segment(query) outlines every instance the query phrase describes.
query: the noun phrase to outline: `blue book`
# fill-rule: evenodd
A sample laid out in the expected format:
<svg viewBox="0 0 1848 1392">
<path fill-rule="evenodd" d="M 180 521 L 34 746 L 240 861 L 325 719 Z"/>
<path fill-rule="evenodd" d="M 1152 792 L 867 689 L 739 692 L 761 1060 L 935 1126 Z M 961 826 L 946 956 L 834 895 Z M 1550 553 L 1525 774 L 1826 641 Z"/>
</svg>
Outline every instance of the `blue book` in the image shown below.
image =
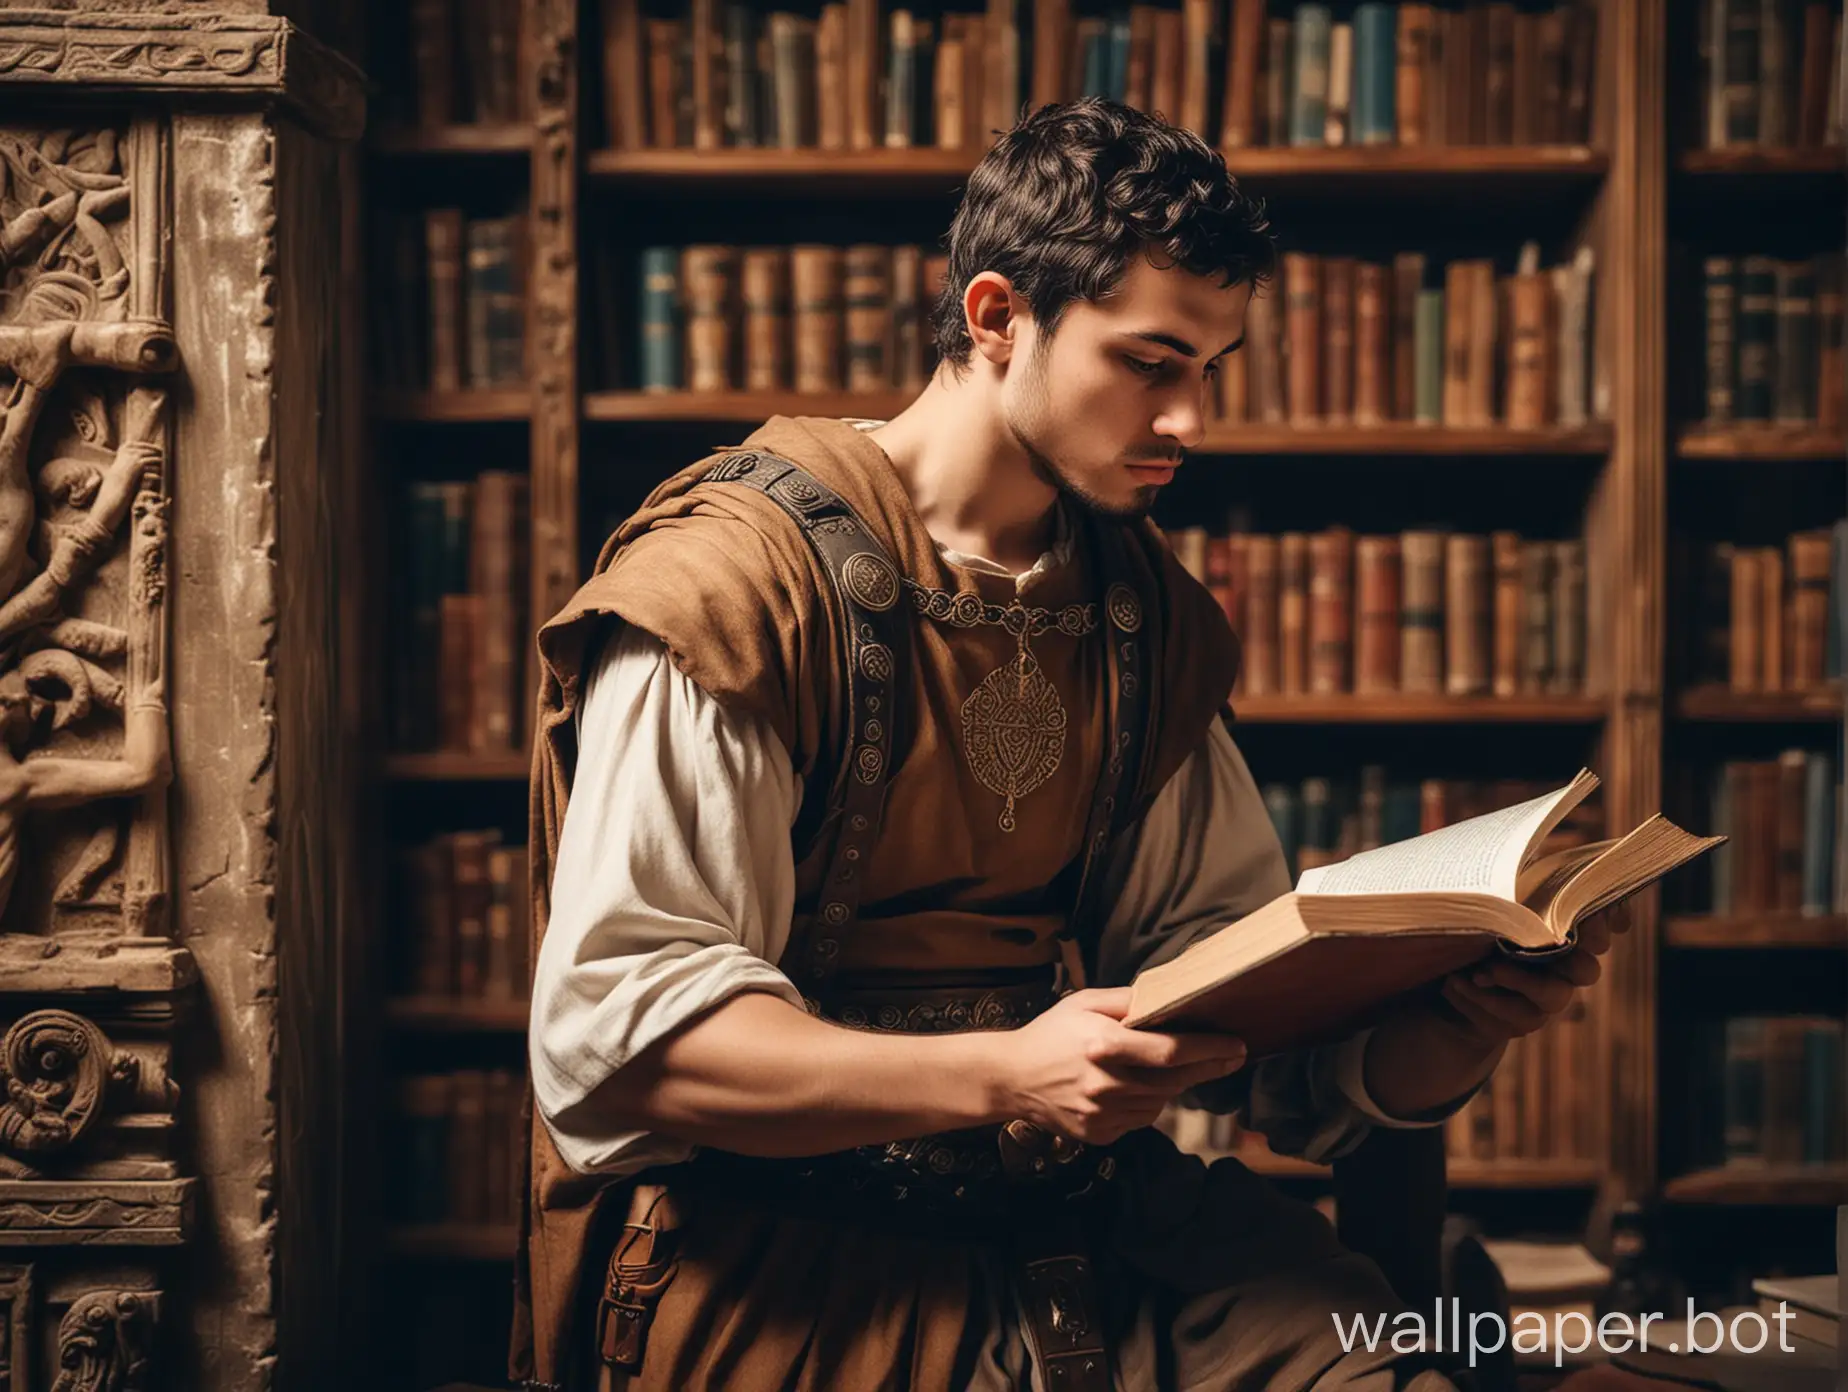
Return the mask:
<svg viewBox="0 0 1848 1392">
<path fill-rule="evenodd" d="M 1415 784 L 1389 784 L 1386 790 L 1382 820 L 1382 843 L 1389 844 L 1410 839 L 1420 834 L 1421 812 L 1419 787 Z"/>
<path fill-rule="evenodd" d="M 1332 20 L 1329 8 L 1322 4 L 1305 3 L 1298 6 L 1295 15 L 1293 38 L 1295 72 L 1290 105 L 1290 143 L 1295 146 L 1319 146 L 1325 144 L 1329 81 Z"/>
<path fill-rule="evenodd" d="M 646 391 L 671 391 L 681 387 L 679 252 L 675 247 L 649 247 L 642 252 L 639 304 L 641 342 L 639 347 L 640 387 Z"/>
<path fill-rule="evenodd" d="M 1805 801 L 1802 876 L 1802 913 L 1820 915 L 1830 912 L 1833 901 L 1832 876 L 1835 845 L 1835 805 L 1836 791 L 1833 761 L 1828 754 L 1811 752 L 1805 758 Z"/>
<path fill-rule="evenodd" d="M 1105 94 L 1113 101 L 1123 102 L 1127 94 L 1127 74 L 1131 36 L 1130 16 L 1127 9 L 1118 9 L 1111 17 L 1108 30 L 1107 69 Z"/>
<path fill-rule="evenodd" d="M 1299 842 L 1297 795 L 1294 789 L 1284 784 L 1269 784 L 1262 791 L 1267 812 L 1281 844 L 1292 882 L 1297 878 L 1297 853 Z"/>
<path fill-rule="evenodd" d="M 1108 27 L 1100 21 L 1090 21 L 1082 33 L 1081 96 L 1107 98 L 1110 94 L 1108 86 L 1110 72 Z"/>
<path fill-rule="evenodd" d="M 1352 122 L 1353 143 L 1361 145 L 1390 144 L 1396 140 L 1397 9 L 1394 5 L 1376 0 L 1366 0 L 1354 9 L 1353 99 Z"/>
</svg>

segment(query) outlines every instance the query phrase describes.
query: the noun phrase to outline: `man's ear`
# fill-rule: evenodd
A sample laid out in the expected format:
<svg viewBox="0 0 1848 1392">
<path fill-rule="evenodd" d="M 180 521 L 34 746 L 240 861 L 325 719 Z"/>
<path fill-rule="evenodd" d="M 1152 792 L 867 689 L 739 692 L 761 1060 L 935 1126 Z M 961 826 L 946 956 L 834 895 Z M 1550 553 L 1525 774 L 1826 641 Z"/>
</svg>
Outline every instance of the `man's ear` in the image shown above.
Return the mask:
<svg viewBox="0 0 1848 1392">
<path fill-rule="evenodd" d="M 985 270 L 973 278 L 965 288 L 963 300 L 967 328 L 975 351 L 991 363 L 1000 364 L 1008 362 L 1018 344 L 1022 305 L 1007 278 L 995 272 Z"/>
</svg>

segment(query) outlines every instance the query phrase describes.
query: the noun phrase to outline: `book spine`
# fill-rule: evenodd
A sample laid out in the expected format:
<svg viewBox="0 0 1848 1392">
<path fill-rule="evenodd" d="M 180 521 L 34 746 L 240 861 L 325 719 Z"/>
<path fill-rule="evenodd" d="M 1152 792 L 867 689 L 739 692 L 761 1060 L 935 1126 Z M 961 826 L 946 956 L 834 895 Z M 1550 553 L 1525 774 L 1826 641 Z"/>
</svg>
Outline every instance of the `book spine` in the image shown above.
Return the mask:
<svg viewBox="0 0 1848 1392">
<path fill-rule="evenodd" d="M 436 391 L 458 391 L 464 383 L 464 329 L 468 317 L 463 270 L 465 233 L 462 213 L 457 208 L 428 209 L 425 214 L 429 386 Z"/>
<path fill-rule="evenodd" d="M 1816 281 L 1812 262 L 1781 263 L 1776 270 L 1777 301 L 1775 333 L 1776 342 L 1773 418 L 1783 424 L 1801 424 L 1814 421 L 1817 378 Z"/>
<path fill-rule="evenodd" d="M 1758 143 L 1767 147 L 1783 147 L 1791 144 L 1787 123 L 1788 105 L 1785 92 L 1787 63 L 1784 0 L 1761 0 L 1759 17 L 1758 114 Z"/>
<path fill-rule="evenodd" d="M 1704 262 L 1705 338 L 1705 417 L 1709 422 L 1722 423 L 1731 421 L 1734 415 L 1736 358 L 1735 337 L 1736 296 L 1735 265 L 1730 257 L 1708 257 Z"/>
<path fill-rule="evenodd" d="M 1394 420 L 1413 421 L 1417 416 L 1419 294 L 1423 288 L 1426 262 L 1422 253 L 1400 253 L 1393 259 L 1390 307 L 1392 327 L 1391 336 L 1391 370 L 1392 416 Z"/>
<path fill-rule="evenodd" d="M 1418 147 L 1429 142 L 1425 95 L 1425 74 L 1429 65 L 1436 24 L 1435 7 L 1429 3 L 1408 3 L 1398 6 L 1395 87 L 1395 109 L 1398 144 Z"/>
<path fill-rule="evenodd" d="M 476 683 L 476 667 L 482 604 L 479 596 L 454 592 L 444 594 L 439 601 L 438 687 L 440 695 L 438 715 L 440 748 L 455 750 L 467 749 L 470 741 Z"/>
<path fill-rule="evenodd" d="M 1844 257 L 1838 253 L 1828 253 L 1816 259 L 1816 421 L 1825 429 L 1839 432 L 1848 421 L 1848 354 L 1844 350 Z"/>
<path fill-rule="evenodd" d="M 1775 692 L 1784 690 L 1784 663 L 1785 593 L 1783 555 L 1777 548 L 1763 548 L 1760 553 L 1759 568 L 1760 585 L 1760 691 Z"/>
<path fill-rule="evenodd" d="M 1518 688 L 1524 694 L 1535 694 L 1545 691 L 1551 684 L 1553 668 L 1552 649 L 1552 548 L 1549 543 L 1532 541 L 1521 544 L 1521 610 L 1522 632 Z"/>
<path fill-rule="evenodd" d="M 684 301 L 687 387 L 696 392 L 723 392 L 735 384 L 732 368 L 734 355 L 733 332 L 737 277 L 737 249 L 716 244 L 685 247 L 680 257 L 680 282 Z"/>
<path fill-rule="evenodd" d="M 1204 109 L 1197 113 L 1184 103 L 1182 94 L 1186 83 L 1185 16 L 1181 11 L 1157 9 L 1152 14 L 1152 37 L 1150 43 L 1150 80 L 1149 107 L 1152 112 L 1187 129 L 1193 129 L 1196 118 L 1204 126 Z M 1203 62 L 1199 70 L 1203 77 L 1207 69 Z"/>
<path fill-rule="evenodd" d="M 511 896 L 513 884 L 512 862 L 516 856 L 524 856 L 524 851 L 497 847 L 489 850 L 487 857 L 488 899 L 485 917 L 486 937 L 482 997 L 489 1000 L 508 1001 L 518 998 L 519 992 L 515 982 L 512 943 L 516 920 Z"/>
<path fill-rule="evenodd" d="M 1761 554 L 1756 548 L 1739 547 L 1732 554 L 1730 608 L 1731 618 L 1728 681 L 1731 690 L 1742 694 L 1761 690 L 1761 638 L 1759 633 L 1761 580 L 1760 576 Z"/>
<path fill-rule="evenodd" d="M 1759 1161 L 1763 1160 L 1764 1020 L 1754 1017 L 1735 1017 L 1726 1021 L 1723 1072 L 1724 1118 L 1723 1127 L 1723 1153 L 1727 1163 Z"/>
<path fill-rule="evenodd" d="M 1375 426 L 1391 418 L 1391 354 L 1387 267 L 1376 263 L 1360 262 L 1354 266 L 1353 318 L 1354 322 L 1353 419 L 1356 425 Z"/>
<path fill-rule="evenodd" d="M 1824 678 L 1831 544 L 1829 531 L 1807 531 L 1794 534 L 1788 541 L 1789 571 L 1791 592 L 1788 655 L 1789 686 L 1794 690 L 1810 690 L 1822 685 Z"/>
<path fill-rule="evenodd" d="M 884 144 L 887 148 L 910 148 L 914 143 L 913 118 L 917 99 L 913 89 L 916 72 L 914 17 L 910 10 L 900 8 L 890 12 L 887 23 L 888 46 L 885 83 Z"/>
<path fill-rule="evenodd" d="M 819 149 L 836 151 L 848 148 L 849 130 L 847 77 L 845 67 L 845 48 L 849 21 L 845 3 L 829 3 L 821 6 L 815 29 L 816 141 Z"/>
<path fill-rule="evenodd" d="M 893 369 L 897 386 L 912 393 L 922 390 L 927 378 L 925 348 L 927 306 L 921 302 L 921 247 L 909 244 L 893 247 L 891 254 L 891 302 Z"/>
<path fill-rule="evenodd" d="M 1336 23 L 1330 29 L 1328 83 L 1323 143 L 1331 147 L 1348 145 L 1353 112 L 1354 36 L 1352 24 Z"/>
<path fill-rule="evenodd" d="M 1283 266 L 1287 308 L 1286 367 L 1290 422 L 1294 425 L 1316 424 L 1320 418 L 1321 396 L 1320 367 L 1323 312 L 1321 262 L 1317 256 L 1294 252 L 1284 254 Z"/>
<path fill-rule="evenodd" d="M 1844 1140 L 1844 1044 L 1844 1028 L 1841 1020 L 1807 1019 L 1802 1036 L 1803 1135 L 1802 1162 L 1808 1164 L 1833 1164 L 1841 1161 L 1848 1146 Z"/>
<path fill-rule="evenodd" d="M 486 1077 L 480 1070 L 462 1070 L 451 1075 L 451 1115 L 446 1173 L 448 1182 L 447 1220 L 454 1223 L 477 1224 L 484 1222 L 487 1187 L 484 1159 L 486 1144 Z"/>
<path fill-rule="evenodd" d="M 1592 132 L 1592 106 L 1599 11 L 1596 4 L 1580 0 L 1572 8 L 1568 41 L 1564 108 L 1561 127 L 1561 139 L 1569 143 L 1584 144 L 1590 140 Z"/>
<path fill-rule="evenodd" d="M 440 1223 L 449 1217 L 448 1163 L 451 1150 L 450 1134 L 452 1105 L 450 1077 L 444 1075 L 412 1075 L 397 1080 L 397 1148 L 402 1164 L 391 1167 L 398 1182 L 392 1208 L 405 1222 L 425 1224 Z"/>
<path fill-rule="evenodd" d="M 1331 781 L 1325 778 L 1313 777 L 1302 780 L 1301 789 L 1301 833 L 1297 857 L 1299 873 L 1331 863 L 1337 858 L 1338 826 Z"/>
<path fill-rule="evenodd" d="M 730 3 L 725 6 L 723 52 L 725 83 L 723 123 L 726 142 L 733 147 L 754 148 L 760 143 L 759 107 L 761 100 L 756 54 L 758 39 L 758 28 L 754 11 L 745 3 Z M 626 0 L 632 7 L 640 0 Z"/>
<path fill-rule="evenodd" d="M 404 887 L 412 930 L 413 957 L 407 979 L 412 991 L 421 997 L 446 998 L 454 992 L 454 949 L 450 854 L 449 841 L 442 836 L 407 849 L 403 859 Z"/>
<path fill-rule="evenodd" d="M 891 340 L 892 318 L 891 287 L 891 256 L 888 248 L 878 245 L 856 245 L 846 249 L 844 286 L 847 364 L 847 390 L 857 392 L 875 391 L 892 385 Z"/>
<path fill-rule="evenodd" d="M 1239 631 L 1244 641 L 1243 682 L 1248 695 L 1268 695 L 1279 691 L 1280 682 L 1279 624 L 1280 610 L 1279 543 L 1275 536 L 1253 534 L 1248 539 L 1249 586 L 1245 623 Z"/>
<path fill-rule="evenodd" d="M 1223 538 L 1224 572 L 1224 586 L 1218 597 L 1229 625 L 1243 639 L 1251 585 L 1250 572 L 1249 535 L 1240 531 Z"/>
<path fill-rule="evenodd" d="M 1495 423 L 1496 344 L 1500 316 L 1498 312 L 1498 291 L 1492 262 L 1483 260 L 1469 263 L 1471 284 L 1467 372 L 1465 384 L 1465 421 L 1472 426 L 1489 426 Z"/>
<path fill-rule="evenodd" d="M 481 600 L 480 666 L 484 675 L 474 694 L 469 743 L 471 750 L 511 752 L 521 746 L 520 694 L 522 671 L 527 514 L 526 479 L 521 475 L 499 470 L 484 470 L 477 477 L 469 556 L 471 589 Z"/>
<path fill-rule="evenodd" d="M 1283 377 L 1283 332 L 1286 315 L 1275 290 L 1253 296 L 1247 315 L 1248 395 L 1248 418 L 1270 424 L 1281 423 L 1286 417 Z"/>
<path fill-rule="evenodd" d="M 1278 551 L 1278 629 L 1280 690 L 1287 694 L 1301 694 L 1307 690 L 1308 580 L 1308 539 L 1305 534 L 1290 532 L 1280 536 Z"/>
<path fill-rule="evenodd" d="M 1443 377 L 1440 419 L 1444 425 L 1455 427 L 1469 424 L 1472 347 L 1474 334 L 1473 303 L 1476 282 L 1471 263 L 1459 260 L 1446 264 L 1444 278 Z"/>
<path fill-rule="evenodd" d="M 1486 5 L 1485 31 L 1486 49 L 1483 141 L 1489 145 L 1502 146 L 1512 143 L 1514 122 L 1514 62 L 1515 5 L 1504 0 Z"/>
<path fill-rule="evenodd" d="M 1811 752 L 1805 757 L 1801 911 L 1808 916 L 1829 913 L 1833 900 L 1832 873 L 1836 833 L 1835 820 L 1836 785 L 1832 759 L 1825 753 Z"/>
<path fill-rule="evenodd" d="M 750 391 L 784 390 L 789 384 L 790 293 L 788 256 L 783 248 L 750 248 L 743 251 L 741 276 L 744 323 L 745 386 Z"/>
<path fill-rule="evenodd" d="M 681 27 L 678 21 L 670 19 L 646 19 L 643 25 L 646 47 L 648 79 L 648 143 L 654 148 L 665 149 L 677 147 L 678 65 Z"/>
<path fill-rule="evenodd" d="M 1397 139 L 1396 113 L 1397 13 L 1393 5 L 1377 0 L 1365 0 L 1355 8 L 1353 21 L 1354 51 L 1353 140 L 1357 145 L 1389 145 Z"/>
<path fill-rule="evenodd" d="M 1445 690 L 1450 695 L 1482 694 L 1490 690 L 1492 633 L 1490 541 L 1486 536 L 1453 533 L 1446 538 L 1444 606 Z"/>
<path fill-rule="evenodd" d="M 1306 4 L 1296 6 L 1293 35 L 1294 67 L 1290 107 L 1289 143 L 1294 146 L 1321 146 L 1325 138 L 1330 78 L 1330 53 L 1332 37 L 1331 11 L 1323 4 Z"/>
<path fill-rule="evenodd" d="M 1510 320 L 1506 423 L 1513 429 L 1538 429 L 1548 424 L 1552 416 L 1550 392 L 1554 379 L 1552 358 L 1553 327 L 1551 278 L 1542 272 L 1513 275 L 1509 290 Z"/>
<path fill-rule="evenodd" d="M 1265 0 L 1232 0 L 1230 31 L 1226 51 L 1221 144 L 1230 149 L 1259 143 L 1258 105 L 1263 56 L 1267 41 Z M 1204 61 L 1204 49 L 1202 45 L 1200 61 Z"/>
<path fill-rule="evenodd" d="M 1268 146 L 1289 144 L 1294 68 L 1292 60 L 1294 26 L 1288 18 L 1273 18 L 1267 21 L 1267 39 L 1262 83 L 1265 99 L 1261 144 Z"/>
<path fill-rule="evenodd" d="M 1297 791 L 1286 784 L 1267 784 L 1263 790 L 1263 798 L 1268 816 L 1280 842 L 1292 882 L 1299 876 L 1300 812 Z"/>
<path fill-rule="evenodd" d="M 1331 425 L 1348 425 L 1353 417 L 1355 390 L 1355 261 L 1347 257 L 1328 257 L 1323 262 L 1322 384 L 1324 393 L 1323 421 Z"/>
<path fill-rule="evenodd" d="M 1511 100 L 1511 143 L 1521 146 L 1539 143 L 1541 126 L 1540 39 L 1540 14 L 1523 8 L 1514 15 L 1512 39 Z"/>
<path fill-rule="evenodd" d="M 1716 915 L 1729 915 L 1735 907 L 1736 862 L 1739 854 L 1733 810 L 1739 797 L 1740 772 L 1737 763 L 1727 762 L 1716 770 L 1709 793 L 1709 834 L 1729 838 L 1710 851 L 1710 912 Z"/>
<path fill-rule="evenodd" d="M 1553 694 L 1577 694 L 1584 688 L 1586 647 L 1586 554 L 1583 540 L 1572 539 L 1553 543 L 1553 671 L 1549 689 Z"/>
<path fill-rule="evenodd" d="M 1496 696 L 1512 696 L 1520 689 L 1521 653 L 1523 630 L 1523 543 L 1519 534 L 1508 531 L 1497 531 L 1490 537 L 1493 567 L 1492 668 L 1492 690 Z"/>
<path fill-rule="evenodd" d="M 1445 340 L 1446 314 L 1445 291 L 1441 289 L 1420 289 L 1415 304 L 1414 420 L 1418 423 L 1435 425 L 1444 421 L 1444 403 L 1447 384 L 1445 374 Z"/>
<path fill-rule="evenodd" d="M 1355 542 L 1357 605 L 1357 630 L 1355 644 L 1355 690 L 1362 695 L 1378 695 L 1399 690 L 1401 650 L 1400 627 L 1401 563 L 1399 538 L 1388 536 L 1362 536 Z"/>
<path fill-rule="evenodd" d="M 674 247 L 649 247 L 642 252 L 641 291 L 639 298 L 641 390 L 647 391 L 671 391 L 681 387 L 681 362 L 679 254 Z"/>
<path fill-rule="evenodd" d="M 841 390 L 840 350 L 842 341 L 841 285 L 842 268 L 840 248 L 831 246 L 801 245 L 791 250 L 792 295 L 794 304 L 794 352 L 795 390 L 800 393 L 817 393 Z"/>
<path fill-rule="evenodd" d="M 1129 7 L 1127 47 L 1121 99 L 1124 104 L 1142 112 L 1150 109 L 1153 88 L 1152 53 L 1154 38 L 1154 8 L 1146 4 L 1136 4 Z"/>
<path fill-rule="evenodd" d="M 1443 533 L 1412 531 L 1401 534 L 1403 601 L 1401 615 L 1401 648 L 1400 671 L 1402 689 L 1407 693 L 1436 694 L 1444 690 L 1444 649 L 1445 539 Z"/>
<path fill-rule="evenodd" d="M 424 128 L 439 128 L 456 121 L 457 103 L 454 81 L 456 66 L 454 17 L 450 0 L 411 0 L 409 20 L 417 121 Z"/>
<path fill-rule="evenodd" d="M 1736 418 L 1746 421 L 1765 421 L 1771 419 L 1775 364 L 1773 359 L 1776 343 L 1776 263 L 1767 256 L 1748 256 L 1743 262 L 1737 306 L 1736 328 L 1738 361 L 1735 403 Z"/>
<path fill-rule="evenodd" d="M 1309 690 L 1316 694 L 1334 694 L 1349 691 L 1353 636 L 1353 535 L 1344 528 L 1335 528 L 1310 536 Z"/>
<path fill-rule="evenodd" d="M 1805 819 L 1807 796 L 1807 758 L 1802 750 L 1791 750 L 1779 755 L 1776 766 L 1776 856 L 1774 880 L 1774 906 L 1781 912 L 1796 912 L 1802 908 L 1804 897 L 1805 841 Z"/>
</svg>

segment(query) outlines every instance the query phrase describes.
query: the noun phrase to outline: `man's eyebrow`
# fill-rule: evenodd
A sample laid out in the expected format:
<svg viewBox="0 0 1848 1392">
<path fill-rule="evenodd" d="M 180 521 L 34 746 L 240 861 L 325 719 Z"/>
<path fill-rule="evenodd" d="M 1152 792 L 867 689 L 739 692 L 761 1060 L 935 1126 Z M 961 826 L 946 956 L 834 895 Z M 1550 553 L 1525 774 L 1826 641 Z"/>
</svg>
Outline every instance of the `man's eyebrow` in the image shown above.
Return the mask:
<svg viewBox="0 0 1848 1392">
<path fill-rule="evenodd" d="M 1157 331 L 1140 331 L 1129 335 L 1134 338 L 1153 343 L 1169 348 L 1186 357 L 1193 358 L 1199 356 L 1199 350 L 1192 343 L 1173 335 Z M 1246 337 L 1242 335 L 1224 348 L 1214 357 L 1223 356 L 1242 347 Z"/>
</svg>

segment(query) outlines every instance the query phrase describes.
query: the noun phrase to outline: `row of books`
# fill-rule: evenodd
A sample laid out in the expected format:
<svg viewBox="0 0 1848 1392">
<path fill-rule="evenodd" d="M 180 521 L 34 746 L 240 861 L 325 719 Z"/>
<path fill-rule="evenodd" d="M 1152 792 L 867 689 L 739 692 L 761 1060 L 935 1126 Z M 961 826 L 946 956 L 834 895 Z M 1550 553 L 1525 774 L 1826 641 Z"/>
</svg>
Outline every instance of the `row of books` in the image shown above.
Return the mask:
<svg viewBox="0 0 1848 1392">
<path fill-rule="evenodd" d="M 1586 683 L 1586 572 L 1583 540 L 1527 540 L 1512 532 L 1480 534 L 1409 531 L 1396 536 L 1358 535 L 1343 527 L 1275 535 L 1239 532 L 1215 537 L 1195 526 L 1175 531 L 1173 542 L 1179 561 L 1217 597 L 1244 648 L 1237 694 L 1441 694 L 1460 695 L 1580 694 Z"/>
<path fill-rule="evenodd" d="M 433 130 L 454 124 L 506 124 L 521 120 L 525 105 L 522 93 L 521 0 L 447 0 L 411 0 L 408 19 L 415 125 Z"/>
<path fill-rule="evenodd" d="M 387 1197 L 396 1221 L 418 1224 L 518 1224 L 524 1199 L 524 1156 L 520 1140 L 521 1079 L 509 1068 L 402 1076 L 397 1081 L 396 1109 L 389 1128 L 392 1162 L 385 1167 L 396 1191 Z"/>
<path fill-rule="evenodd" d="M 1694 554 L 1698 577 L 1694 631 L 1700 636 L 1692 677 L 1722 683 L 1739 694 L 1816 691 L 1843 674 L 1842 627 L 1848 620 L 1848 522 L 1839 522 L 1830 529 L 1804 530 L 1789 537 L 1783 546 L 1747 546 L 1724 542 L 1707 544 Z"/>
<path fill-rule="evenodd" d="M 457 208 L 431 208 L 415 213 L 384 211 L 376 219 L 374 234 L 374 279 L 381 303 L 371 315 L 376 363 L 372 377 L 380 387 L 445 391 L 522 386 L 526 380 L 525 284 L 526 222 L 524 213 L 488 218 L 468 218 Z"/>
<path fill-rule="evenodd" d="M 1698 1168 L 1721 1166 L 1746 1168 L 1776 1164 L 1826 1164 L 1848 1159 L 1844 1146 L 1844 1025 L 1840 1018 L 1804 1015 L 1736 1016 L 1699 1021 L 1689 1032 L 1688 1058 L 1690 1164 Z"/>
<path fill-rule="evenodd" d="M 503 844 L 499 831 L 471 829 L 444 833 L 398 851 L 399 884 L 402 896 L 399 920 L 406 928 L 399 975 L 409 994 L 428 999 L 519 1001 L 528 997 L 531 914 L 526 847 Z"/>
<path fill-rule="evenodd" d="M 1742 146 L 1811 148 L 1844 143 L 1840 0 L 1695 0 L 1698 16 L 1700 131 L 1706 149 Z"/>
<path fill-rule="evenodd" d="M 641 253 L 639 387 L 649 391 L 702 391 L 794 389 L 799 392 L 921 390 L 934 363 L 927 309 L 946 275 L 947 258 L 918 246 L 865 244 L 849 246 L 741 247 L 710 245 L 648 248 Z"/>
<path fill-rule="evenodd" d="M 1844 355 L 1844 258 L 1838 251 L 1790 262 L 1760 255 L 1708 257 L 1704 262 L 1705 342 L 1705 416 L 1710 422 L 1761 421 L 1841 427 L 1848 418 L 1848 356 Z"/>
<path fill-rule="evenodd" d="M 1309 777 L 1297 783 L 1266 781 L 1261 789 L 1267 812 L 1281 843 L 1293 882 L 1305 871 L 1344 860 L 1355 854 L 1411 838 L 1554 791 L 1559 784 L 1517 779 L 1405 779 L 1392 775 L 1383 765 L 1364 765 L 1354 777 Z M 1595 796 L 1579 804 L 1546 839 L 1546 853 L 1599 839 L 1602 816 Z"/>
<path fill-rule="evenodd" d="M 1368 0 L 1349 9 L 1304 2 L 1273 16 L 1268 0 L 1195 0 L 1079 7 L 1066 0 L 991 0 L 982 11 L 954 11 L 929 2 L 882 7 L 878 0 L 827 0 L 812 15 L 781 8 L 764 15 L 739 0 L 687 0 L 677 14 L 653 14 L 638 0 L 604 0 L 602 11 L 605 114 L 608 142 L 617 149 L 742 147 L 846 149 L 930 147 L 978 151 L 1031 105 L 1096 95 L 1157 113 L 1222 146 L 1382 144 L 1423 145 L 1581 143 L 1589 139 L 1598 7 L 1589 0 L 1568 0 L 1543 8 L 1501 2 L 1465 8 Z"/>
<path fill-rule="evenodd" d="M 1450 1159 L 1486 1162 L 1511 1159 L 1562 1160 L 1594 1158 L 1600 1151 L 1591 1108 L 1595 1095 L 1584 1084 L 1599 1071 L 1600 1058 L 1592 1006 L 1582 990 L 1560 1014 L 1537 1032 L 1511 1040 L 1493 1075 L 1446 1123 L 1445 1150 Z"/>
<path fill-rule="evenodd" d="M 483 470 L 474 480 L 410 482 L 401 514 L 409 531 L 397 550 L 404 562 L 396 578 L 405 639 L 397 645 L 392 728 L 395 747 L 405 751 L 436 749 L 505 754 L 524 747 L 525 657 L 530 641 L 528 610 L 528 481 L 524 475 L 502 470 Z"/>
<path fill-rule="evenodd" d="M 1491 259 L 1459 259 L 1439 264 L 1416 252 L 1398 253 L 1389 265 L 1340 256 L 1285 253 L 1278 284 L 1253 298 L 1247 316 L 1245 349 L 1222 362 L 1217 390 L 1223 419 L 1296 425 L 1374 425 L 1391 420 L 1455 427 L 1580 425 L 1605 415 L 1592 365 L 1594 252 L 1584 247 L 1568 263 L 1542 269 L 1536 244 L 1522 248 L 1513 274 L 1500 275 Z"/>
<path fill-rule="evenodd" d="M 1720 916 L 1771 910 L 1818 915 L 1848 910 L 1848 894 L 1839 874 L 1844 850 L 1839 817 L 1841 790 L 1831 756 L 1792 748 L 1772 760 L 1731 760 L 1715 769 L 1710 789 L 1709 823 L 1714 833 L 1730 838 L 1710 854 L 1711 910 Z"/>
</svg>

